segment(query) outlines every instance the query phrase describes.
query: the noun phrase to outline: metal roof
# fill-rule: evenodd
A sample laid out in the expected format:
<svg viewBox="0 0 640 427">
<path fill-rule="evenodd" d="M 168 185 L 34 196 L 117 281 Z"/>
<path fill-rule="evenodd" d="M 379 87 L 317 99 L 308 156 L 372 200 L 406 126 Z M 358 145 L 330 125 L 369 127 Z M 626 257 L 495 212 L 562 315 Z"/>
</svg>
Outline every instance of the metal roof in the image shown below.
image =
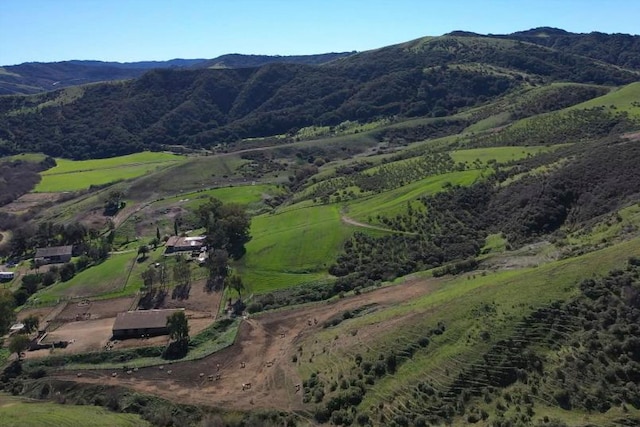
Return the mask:
<svg viewBox="0 0 640 427">
<path fill-rule="evenodd" d="M 70 246 L 59 246 L 51 247 L 37 248 L 35 258 L 45 258 L 55 256 L 67 255 L 71 255 L 72 253 L 73 246 L 69 245 Z"/>
<path fill-rule="evenodd" d="M 166 327 L 167 319 L 173 313 L 180 311 L 184 311 L 184 309 L 156 309 L 152 310 L 140 310 L 118 313 L 112 329 L 114 331 L 118 330 L 139 329 L 152 329 Z"/>
</svg>

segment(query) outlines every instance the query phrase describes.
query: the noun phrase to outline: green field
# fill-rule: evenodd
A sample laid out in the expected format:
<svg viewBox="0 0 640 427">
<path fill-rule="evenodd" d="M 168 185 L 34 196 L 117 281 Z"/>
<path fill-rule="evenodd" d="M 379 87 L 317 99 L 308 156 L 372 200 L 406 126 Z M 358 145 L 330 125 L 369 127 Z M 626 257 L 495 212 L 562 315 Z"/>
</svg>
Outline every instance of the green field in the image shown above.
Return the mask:
<svg viewBox="0 0 640 427">
<path fill-rule="evenodd" d="M 66 404 L 62 405 L 49 402 L 23 399 L 0 393 L 0 424 L 4 427 L 75 427 L 84 426 L 107 427 L 129 427 L 148 426 L 149 424 L 137 415 L 116 413 L 110 411 L 102 407 L 89 405 L 78 406 Z"/>
<path fill-rule="evenodd" d="M 551 151 L 566 145 L 565 144 L 550 146 L 528 146 L 519 147 L 513 146 L 480 148 L 451 151 L 450 155 L 456 163 L 465 163 L 469 165 L 478 160 L 482 165 L 494 159 L 497 163 L 505 163 L 521 159 L 545 152 Z"/>
<path fill-rule="evenodd" d="M 356 228 L 342 223 L 340 217 L 340 207 L 336 205 L 327 205 L 288 210 L 281 213 L 260 215 L 252 219 L 251 231 L 252 239 L 246 246 L 247 252 L 239 267 L 243 278 L 247 283 L 251 292 L 258 293 L 317 280 L 325 276 L 328 268 L 346 240 Z"/>
<path fill-rule="evenodd" d="M 253 185 L 230 186 L 183 194 L 176 196 L 163 199 L 158 205 L 173 204 L 183 201 L 182 206 L 189 209 L 194 209 L 204 203 L 211 197 L 221 200 L 224 204 L 235 203 L 247 206 L 261 202 L 264 196 L 268 197 L 274 195 L 280 194 L 284 191 L 278 186 L 273 184 L 257 184 Z"/>
<path fill-rule="evenodd" d="M 140 273 L 143 267 L 136 263 L 137 251 L 111 255 L 108 259 L 101 263 L 77 274 L 71 279 L 66 282 L 59 282 L 35 294 L 38 304 L 47 304 L 55 302 L 60 298 L 79 297 L 91 297 L 106 294 L 124 294 L 136 292 L 142 283 Z"/>
<path fill-rule="evenodd" d="M 42 173 L 42 180 L 36 187 L 34 191 L 39 192 L 52 192 L 73 191 L 87 188 L 91 185 L 101 185 L 127 179 L 139 177 L 161 168 L 184 161 L 183 157 L 169 153 L 144 152 L 125 156 L 103 159 L 76 161 L 64 159 L 56 159 L 57 166 Z"/>
<path fill-rule="evenodd" d="M 466 170 L 468 171 L 455 172 L 434 176 L 423 179 L 393 190 L 355 200 L 346 204 L 346 215 L 357 220 L 367 222 L 371 219 L 373 221 L 378 214 L 385 216 L 392 216 L 402 212 L 406 208 L 407 202 L 413 201 L 422 196 L 433 194 L 441 190 L 448 185 L 457 185 L 466 186 L 470 185 L 482 176 L 483 170 Z"/>
<path fill-rule="evenodd" d="M 615 112 L 616 111 L 626 111 L 631 116 L 638 118 L 640 118 L 640 82 L 635 82 L 617 89 L 605 95 L 576 105 L 568 108 L 567 110 L 580 109 L 586 109 L 600 107 L 604 107 Z"/>
</svg>

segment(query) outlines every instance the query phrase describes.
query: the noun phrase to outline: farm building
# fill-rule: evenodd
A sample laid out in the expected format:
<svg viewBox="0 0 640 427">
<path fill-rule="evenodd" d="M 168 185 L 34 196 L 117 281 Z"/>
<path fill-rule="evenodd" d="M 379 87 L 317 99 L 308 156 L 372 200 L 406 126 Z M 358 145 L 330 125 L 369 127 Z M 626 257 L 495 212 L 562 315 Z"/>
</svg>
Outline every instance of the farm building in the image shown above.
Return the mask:
<svg viewBox="0 0 640 427">
<path fill-rule="evenodd" d="M 69 245 L 70 246 L 59 246 L 53 247 L 37 248 L 36 253 L 34 259 L 35 262 L 41 264 L 48 264 L 70 262 L 72 255 L 73 246 Z"/>
<path fill-rule="evenodd" d="M 199 251 L 203 248 L 205 237 L 203 236 L 184 237 L 178 236 L 171 236 L 166 243 L 166 249 L 165 253 L 170 253 L 190 251 Z"/>
<path fill-rule="evenodd" d="M 185 310 L 183 309 L 156 309 L 152 310 L 140 310 L 118 313 L 112 329 L 113 339 L 139 338 L 145 336 L 155 336 L 169 334 L 166 326 L 168 317 L 175 312 Z"/>
</svg>

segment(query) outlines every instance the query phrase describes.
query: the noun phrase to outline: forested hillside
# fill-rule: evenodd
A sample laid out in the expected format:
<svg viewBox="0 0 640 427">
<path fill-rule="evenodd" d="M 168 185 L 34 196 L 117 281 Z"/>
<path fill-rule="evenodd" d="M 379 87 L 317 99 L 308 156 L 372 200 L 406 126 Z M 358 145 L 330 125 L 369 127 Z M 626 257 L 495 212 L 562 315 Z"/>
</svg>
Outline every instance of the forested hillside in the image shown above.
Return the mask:
<svg viewBox="0 0 640 427">
<path fill-rule="evenodd" d="M 209 149 L 216 146 L 236 144 L 242 139 L 295 133 L 298 129 L 309 126 L 335 126 L 346 121 L 367 122 L 383 118 L 439 117 L 454 114 L 465 108 L 480 104 L 513 90 L 558 81 L 611 85 L 630 83 L 640 78 L 640 71 L 517 40 L 477 36 L 458 35 L 422 39 L 339 58 L 322 65 L 310 65 L 274 63 L 247 69 L 153 70 L 135 80 L 82 86 L 31 96 L 8 96 L 0 98 L 0 155 L 31 151 L 78 159 L 114 156 L 174 145 Z M 594 40 L 594 49 L 598 49 L 598 41 Z"/>
</svg>

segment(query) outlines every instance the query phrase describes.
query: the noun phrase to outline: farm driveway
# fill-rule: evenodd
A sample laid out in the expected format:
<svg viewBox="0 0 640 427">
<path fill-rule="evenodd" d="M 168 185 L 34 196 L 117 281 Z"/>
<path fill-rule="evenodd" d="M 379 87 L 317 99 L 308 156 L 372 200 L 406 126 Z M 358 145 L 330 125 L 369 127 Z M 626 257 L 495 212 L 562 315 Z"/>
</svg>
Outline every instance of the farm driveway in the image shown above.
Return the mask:
<svg viewBox="0 0 640 427">
<path fill-rule="evenodd" d="M 353 310 L 364 305 L 375 304 L 380 308 L 391 306 L 430 292 L 432 288 L 427 280 L 411 278 L 402 284 L 378 289 L 365 293 L 330 302 L 290 310 L 267 313 L 246 320 L 241 323 L 236 343 L 217 353 L 197 361 L 168 364 L 162 370 L 157 367 L 142 368 L 128 376 L 119 371 L 116 377 L 112 377 L 113 370 L 84 371 L 79 379 L 73 371 L 59 371 L 51 374 L 68 380 L 93 383 L 106 383 L 124 386 L 143 392 L 157 395 L 174 401 L 235 409 L 268 408 L 294 410 L 302 408 L 302 392 L 296 392 L 295 385 L 301 382 L 291 358 L 304 338 L 322 329 L 322 323 L 347 310 Z M 383 325 L 371 325 L 379 333 Z M 251 383 L 251 389 L 241 387 L 246 383 Z M 216 374 L 220 374 L 220 380 L 215 380 Z"/>
</svg>

